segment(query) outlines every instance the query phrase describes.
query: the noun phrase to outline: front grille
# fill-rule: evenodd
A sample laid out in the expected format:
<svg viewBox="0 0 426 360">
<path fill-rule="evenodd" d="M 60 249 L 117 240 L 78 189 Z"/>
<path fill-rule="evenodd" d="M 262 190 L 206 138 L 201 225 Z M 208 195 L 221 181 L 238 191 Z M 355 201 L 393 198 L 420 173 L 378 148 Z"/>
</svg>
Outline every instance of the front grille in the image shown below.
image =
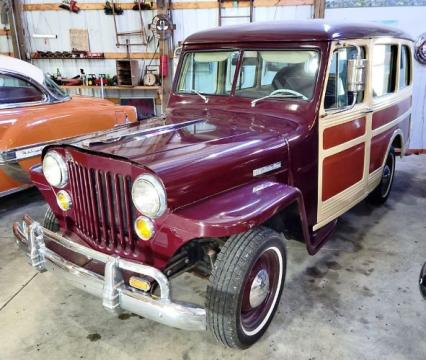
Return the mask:
<svg viewBox="0 0 426 360">
<path fill-rule="evenodd" d="M 71 188 L 73 195 L 73 206 L 75 217 L 75 225 L 79 231 L 87 240 L 101 248 L 106 248 L 112 251 L 130 253 L 135 253 L 135 235 L 133 229 L 133 220 L 134 216 L 131 205 L 131 181 L 130 176 L 126 176 L 98 169 L 86 167 L 72 161 L 68 161 Z"/>
</svg>

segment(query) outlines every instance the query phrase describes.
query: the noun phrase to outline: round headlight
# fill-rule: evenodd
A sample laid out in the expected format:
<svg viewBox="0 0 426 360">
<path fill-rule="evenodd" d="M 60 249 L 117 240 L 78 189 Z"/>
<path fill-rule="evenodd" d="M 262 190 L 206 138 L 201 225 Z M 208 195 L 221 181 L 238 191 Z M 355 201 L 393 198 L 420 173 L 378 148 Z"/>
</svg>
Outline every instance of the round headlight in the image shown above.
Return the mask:
<svg viewBox="0 0 426 360">
<path fill-rule="evenodd" d="M 55 151 L 50 151 L 44 157 L 42 166 L 44 175 L 49 184 L 55 187 L 60 188 L 64 187 L 68 181 L 68 169 L 66 164 L 63 158 L 60 154 Z"/>
<path fill-rule="evenodd" d="M 153 218 L 161 216 L 166 209 L 166 195 L 164 187 L 160 180 L 154 176 L 149 174 L 144 174 L 137 177 L 132 186 L 132 199 L 135 206 L 140 213 L 146 216 Z"/>
</svg>

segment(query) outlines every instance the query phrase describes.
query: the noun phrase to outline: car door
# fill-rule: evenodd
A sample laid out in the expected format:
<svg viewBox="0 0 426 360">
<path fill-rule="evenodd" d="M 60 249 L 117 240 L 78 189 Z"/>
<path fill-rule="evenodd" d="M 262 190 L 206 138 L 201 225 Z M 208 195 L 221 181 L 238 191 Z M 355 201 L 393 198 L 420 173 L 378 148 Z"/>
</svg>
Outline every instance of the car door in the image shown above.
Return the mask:
<svg viewBox="0 0 426 360">
<path fill-rule="evenodd" d="M 12 130 L 25 120 L 25 110 L 29 110 L 46 102 L 47 100 L 46 94 L 38 88 L 23 78 L 2 70 L 0 73 L 0 152 L 5 151 L 14 146 L 14 137 L 12 134 Z M 7 164 L 0 162 L 0 197 L 17 190 L 27 185 L 16 179 L 21 175 L 24 177 L 28 175 L 19 173 L 20 169 L 11 164 Z"/>
<path fill-rule="evenodd" d="M 318 188 L 317 223 L 313 229 L 318 229 L 336 218 L 362 199 L 366 194 L 368 175 L 367 165 L 369 161 L 369 131 L 371 120 L 370 100 L 368 91 L 357 92 L 356 104 L 352 106 L 353 99 L 355 93 L 348 92 L 347 84 L 348 76 L 347 70 L 348 60 L 356 57 L 358 44 L 363 58 L 369 58 L 369 40 L 357 40 L 342 44 L 333 43 L 331 49 L 326 84 L 323 94 L 319 117 Z M 367 75 L 366 84 L 366 90 L 369 85 L 369 80 Z"/>
<path fill-rule="evenodd" d="M 411 117 L 412 97 L 411 44 L 408 40 L 388 39 L 377 39 L 372 42 L 372 92 L 371 107 L 372 111 L 371 136 L 371 152 L 369 164 L 369 175 L 368 186 L 370 191 L 376 187 L 381 179 L 385 160 L 391 144 L 396 136 L 400 135 L 404 141 L 400 144 L 403 152 L 405 143 L 408 139 Z"/>
</svg>

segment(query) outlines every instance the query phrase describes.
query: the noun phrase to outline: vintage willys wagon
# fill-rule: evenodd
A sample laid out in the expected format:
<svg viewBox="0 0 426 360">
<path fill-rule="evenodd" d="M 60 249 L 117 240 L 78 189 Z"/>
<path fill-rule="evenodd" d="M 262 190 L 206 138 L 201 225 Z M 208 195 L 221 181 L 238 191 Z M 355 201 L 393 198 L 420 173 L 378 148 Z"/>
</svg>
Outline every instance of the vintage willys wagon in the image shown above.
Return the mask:
<svg viewBox="0 0 426 360">
<path fill-rule="evenodd" d="M 243 348 L 252 344 L 265 332 L 278 306 L 286 273 L 286 255 L 283 233 L 290 223 L 311 255 L 315 254 L 329 237 L 339 216 L 366 197 L 376 203 L 383 203 L 389 195 L 395 170 L 395 153 L 403 155 L 409 137 L 412 83 L 412 41 L 403 32 L 372 24 L 342 24 L 320 21 L 298 21 L 225 27 L 194 34 L 185 41 L 166 116 L 83 142 L 78 146 L 51 146 L 43 151 L 43 165 L 32 169 L 31 176 L 50 206 L 43 226 L 27 217 L 13 228 L 18 241 L 29 253 L 33 266 L 40 270 L 57 267 L 78 286 L 102 298 L 103 304 L 108 309 L 124 309 L 171 326 L 193 330 L 209 329 L 224 345 Z M 170 279 L 187 270 L 209 277 L 205 306 L 176 302 L 170 294 Z"/>
</svg>

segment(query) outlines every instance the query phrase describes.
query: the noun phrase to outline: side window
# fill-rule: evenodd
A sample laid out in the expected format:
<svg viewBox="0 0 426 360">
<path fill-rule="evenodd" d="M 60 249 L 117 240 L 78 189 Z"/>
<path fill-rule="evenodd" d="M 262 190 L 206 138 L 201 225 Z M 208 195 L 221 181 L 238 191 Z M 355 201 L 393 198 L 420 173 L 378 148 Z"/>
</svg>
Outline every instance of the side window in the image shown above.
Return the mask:
<svg viewBox="0 0 426 360">
<path fill-rule="evenodd" d="M 410 75 L 411 77 L 411 62 L 410 51 L 407 45 L 402 45 L 401 50 L 400 72 L 399 84 L 399 88 L 403 88 L 409 85 L 410 85 L 411 80 Z"/>
<path fill-rule="evenodd" d="M 329 72 L 329 76 L 326 89 L 324 104 L 324 109 L 336 109 L 343 108 L 352 104 L 354 93 L 347 91 L 347 72 L 348 60 L 355 59 L 357 55 L 357 51 L 355 47 L 347 47 L 345 48 L 340 48 L 334 52 Z M 361 103 L 364 98 L 364 92 L 362 91 L 357 93 L 357 99 L 356 103 Z M 365 49 L 361 46 L 361 57 L 365 59 Z"/>
<path fill-rule="evenodd" d="M 0 104 L 12 104 L 21 103 L 36 102 L 44 100 L 44 96 L 39 90 L 29 83 L 23 80 L 4 74 L 0 74 Z"/>
<path fill-rule="evenodd" d="M 372 69 L 372 88 L 374 97 L 379 97 L 394 92 L 396 83 L 396 63 L 398 46 L 394 45 L 380 44 L 374 46 L 373 50 Z"/>
</svg>

